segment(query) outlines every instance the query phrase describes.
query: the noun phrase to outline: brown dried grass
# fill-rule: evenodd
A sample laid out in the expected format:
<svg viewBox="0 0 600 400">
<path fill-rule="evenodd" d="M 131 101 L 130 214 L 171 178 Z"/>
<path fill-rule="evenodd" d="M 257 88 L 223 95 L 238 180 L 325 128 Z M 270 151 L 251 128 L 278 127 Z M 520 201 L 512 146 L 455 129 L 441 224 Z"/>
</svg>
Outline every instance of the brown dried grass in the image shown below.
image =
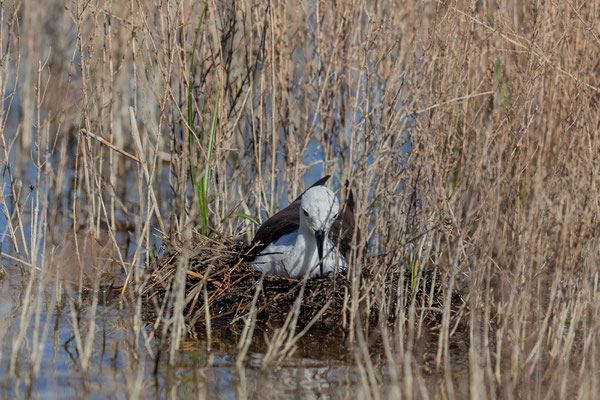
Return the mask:
<svg viewBox="0 0 600 400">
<path fill-rule="evenodd" d="M 2 3 L 4 58 L 0 69 L 2 98 L 20 103 L 25 112 L 14 122 L 6 104 L 2 117 L 2 158 L 7 177 L 2 205 L 7 223 L 8 246 L 25 268 L 45 264 L 35 249 L 48 249 L 66 237 L 60 222 L 69 217 L 74 238 L 79 230 L 108 231 L 116 261 L 131 284 L 121 294 L 138 308 L 131 324 L 134 338 L 143 334 L 141 296 L 151 279 L 153 230 L 162 219 L 171 239 L 189 244 L 184 235 L 196 224 L 197 204 L 188 178 L 189 169 L 204 166 L 207 144 L 200 141 L 200 131 L 207 131 L 218 85 L 222 87 L 209 194 L 211 227 L 226 238 L 245 232 L 251 238 L 254 228 L 247 221 L 227 217 L 238 211 L 257 216 L 269 215 L 302 192 L 305 174 L 316 164 L 343 183 L 348 178 L 356 196 L 360 241 L 355 240 L 343 313 L 359 377 L 353 394 L 376 398 L 384 389 L 395 396 L 431 397 L 416 344 L 427 331 L 414 296 L 387 280 L 387 269 L 437 271 L 443 294 L 435 360 L 434 396 L 488 398 L 536 397 L 593 398 L 600 392 L 600 333 L 599 268 L 600 85 L 598 1 L 574 2 L 475 1 L 331 2 L 210 2 L 193 73 L 194 126 L 187 126 L 187 79 L 193 39 L 202 6 L 195 1 L 115 2 L 77 0 L 59 8 L 52 0 L 43 4 L 58 23 L 57 34 L 38 35 L 45 9 L 31 1 Z M 185 331 L 187 253 L 177 259 L 173 282 L 160 327 L 171 333 L 173 358 Z M 373 328 L 380 330 L 390 377 L 386 386 L 366 343 Z M 288 337 L 283 330 L 272 336 L 267 359 L 277 361 L 290 354 L 296 329 Z M 452 349 L 459 330 L 468 335 L 467 367 L 453 357 Z M 85 134 L 81 128 L 132 154 L 143 163 L 121 156 Z M 395 321 L 391 328 L 364 318 L 374 309 Z M 253 314 L 249 314 L 240 347 L 241 360 L 252 332 Z M 466 305 L 453 314 L 453 293 L 464 288 Z M 16 168 L 30 153 L 36 179 Z M 364 271 L 372 274 L 371 289 L 363 293 Z M 22 149 L 12 140 L 25 124 L 23 143 Z M 130 133 L 137 125 L 141 139 L 136 146 Z M 118 246 L 123 236 L 132 241 L 124 250 Z M 377 262 L 362 260 L 366 248 Z M 466 371 L 459 380 L 452 373 L 464 367 Z M 188 128 L 194 132 L 190 154 Z"/>
</svg>

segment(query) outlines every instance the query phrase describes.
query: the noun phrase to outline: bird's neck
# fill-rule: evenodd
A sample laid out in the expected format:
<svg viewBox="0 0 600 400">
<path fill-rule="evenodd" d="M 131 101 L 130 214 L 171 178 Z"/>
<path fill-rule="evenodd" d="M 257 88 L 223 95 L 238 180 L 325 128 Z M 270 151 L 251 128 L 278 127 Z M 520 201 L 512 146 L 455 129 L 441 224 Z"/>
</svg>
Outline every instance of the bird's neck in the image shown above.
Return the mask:
<svg viewBox="0 0 600 400">
<path fill-rule="evenodd" d="M 295 245 L 295 252 L 298 256 L 297 260 L 301 263 L 300 268 L 303 275 L 310 271 L 315 266 L 318 261 L 318 256 L 316 239 L 313 231 L 306 223 L 301 223 L 299 229 L 297 239 Z"/>
</svg>

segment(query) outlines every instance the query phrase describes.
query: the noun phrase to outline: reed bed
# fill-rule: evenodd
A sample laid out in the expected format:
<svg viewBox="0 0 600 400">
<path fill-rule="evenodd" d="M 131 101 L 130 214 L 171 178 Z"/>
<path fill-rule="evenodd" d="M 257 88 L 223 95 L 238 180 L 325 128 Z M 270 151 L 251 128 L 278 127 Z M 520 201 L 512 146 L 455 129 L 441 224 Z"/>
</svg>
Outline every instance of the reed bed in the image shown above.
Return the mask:
<svg viewBox="0 0 600 400">
<path fill-rule="evenodd" d="M 121 316 L 127 334 L 129 395 L 144 395 L 144 359 L 176 365 L 188 340 L 199 332 L 211 344 L 217 323 L 239 321 L 235 363 L 243 372 L 254 338 L 265 337 L 260 368 L 270 372 L 297 353 L 302 338 L 318 320 L 341 331 L 353 373 L 342 391 L 366 398 L 595 398 L 600 391 L 599 213 L 600 125 L 599 2 L 493 0 L 330 2 L 156 0 L 142 2 L 14 0 L 0 3 L 0 92 L 3 102 L 0 124 L 2 261 L 7 265 L 2 281 L 20 280 L 23 289 L 14 327 L 0 326 L 0 337 L 11 344 L 0 348 L 0 388 L 8 396 L 37 385 L 48 325 L 41 316 L 69 315 L 69 335 L 78 350 L 73 362 L 85 376 L 94 365 L 101 278 L 108 275 L 119 304 L 131 312 Z M 315 180 L 328 173 L 334 177 L 330 185 L 345 199 L 345 181 L 354 192 L 357 216 L 348 273 L 329 281 L 294 282 L 260 276 L 235 258 L 243 252 L 237 240 L 251 240 L 257 225 L 292 200 Z M 101 241 L 102 254 L 87 257 L 80 240 Z M 72 243 L 68 265 L 55 255 L 66 242 Z M 179 384 L 173 384 L 168 395 L 176 398 Z M 423 349 L 424 336 L 436 339 Z M 242 384 L 239 394 L 252 396 Z"/>
</svg>

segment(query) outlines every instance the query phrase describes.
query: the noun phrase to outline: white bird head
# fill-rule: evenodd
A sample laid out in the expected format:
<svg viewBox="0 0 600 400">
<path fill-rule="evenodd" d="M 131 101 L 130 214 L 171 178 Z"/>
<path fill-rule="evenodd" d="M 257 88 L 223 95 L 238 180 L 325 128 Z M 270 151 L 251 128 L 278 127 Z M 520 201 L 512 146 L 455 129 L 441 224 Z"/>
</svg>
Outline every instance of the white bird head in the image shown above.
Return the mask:
<svg viewBox="0 0 600 400">
<path fill-rule="evenodd" d="M 316 186 L 307 190 L 303 195 L 301 199 L 300 220 L 305 222 L 314 232 L 319 232 L 328 233 L 333 223 L 339 212 L 339 201 L 333 192 L 324 186 Z"/>
<path fill-rule="evenodd" d="M 301 199 L 300 216 L 300 225 L 306 225 L 314 232 L 319 260 L 322 260 L 324 255 L 323 251 L 325 242 L 327 239 L 329 231 L 339 212 L 339 201 L 333 192 L 324 186 L 315 186 L 308 189 L 303 195 Z M 320 265 L 321 275 L 323 277 L 323 265 Z"/>
</svg>

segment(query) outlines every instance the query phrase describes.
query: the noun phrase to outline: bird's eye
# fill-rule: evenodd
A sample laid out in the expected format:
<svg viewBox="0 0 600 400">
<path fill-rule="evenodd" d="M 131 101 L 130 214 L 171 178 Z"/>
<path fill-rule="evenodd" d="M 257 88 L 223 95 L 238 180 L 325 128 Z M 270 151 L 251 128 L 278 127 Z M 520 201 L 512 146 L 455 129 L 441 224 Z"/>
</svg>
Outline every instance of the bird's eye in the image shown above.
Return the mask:
<svg viewBox="0 0 600 400">
<path fill-rule="evenodd" d="M 303 210 L 304 215 L 307 216 L 308 216 L 308 214 L 306 210 Z"/>
<path fill-rule="evenodd" d="M 333 218 L 333 219 L 337 219 L 339 215 L 339 213 L 336 213 Z"/>
</svg>

